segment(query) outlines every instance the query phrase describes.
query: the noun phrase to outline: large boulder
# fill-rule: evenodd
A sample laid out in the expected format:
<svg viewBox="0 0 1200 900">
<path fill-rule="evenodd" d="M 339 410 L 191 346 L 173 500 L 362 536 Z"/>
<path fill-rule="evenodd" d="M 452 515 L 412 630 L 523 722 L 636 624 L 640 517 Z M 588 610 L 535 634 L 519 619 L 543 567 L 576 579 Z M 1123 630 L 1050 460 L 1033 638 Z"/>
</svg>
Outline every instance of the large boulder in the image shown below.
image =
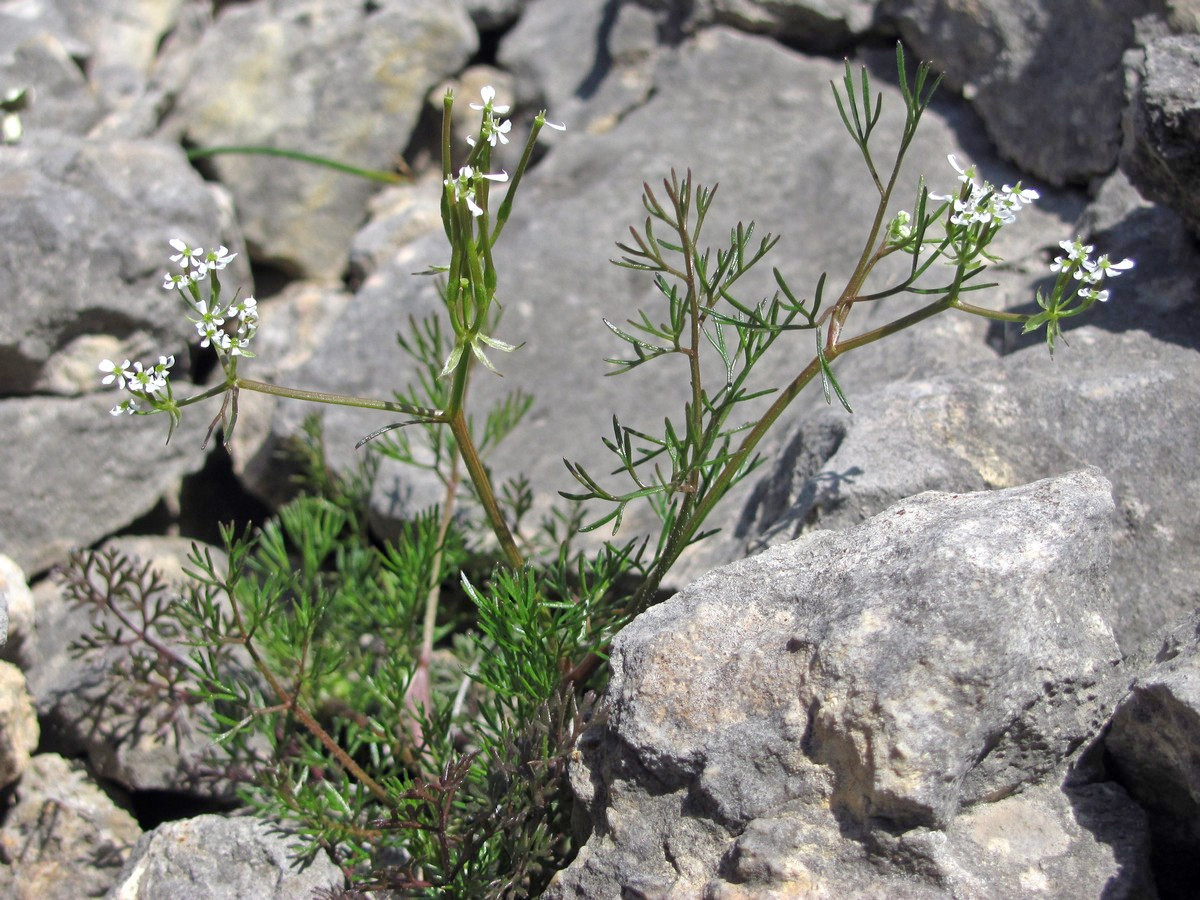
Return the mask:
<svg viewBox="0 0 1200 900">
<path fill-rule="evenodd" d="M 894 19 L 905 42 L 944 73 L 949 85 L 963 92 L 983 120 L 998 151 L 1027 172 L 1056 185 L 1084 182 L 1109 172 L 1116 165 L 1121 139 L 1121 118 L 1124 105 L 1122 56 L 1135 42 L 1135 19 L 1163 11 L 1158 0 L 1111 0 L 1102 4 L 1087 0 L 1017 0 L 1005 3 L 965 3 L 954 0 L 884 0 L 880 9 Z"/>
<path fill-rule="evenodd" d="M 830 896 L 986 896 L 1002 882 L 1020 884 L 1020 868 L 988 882 L 984 870 L 1059 860 L 1038 868 L 1049 896 L 1094 897 L 1131 857 L 1145 857 L 1145 835 L 1134 819 L 1117 828 L 1114 820 L 1134 809 L 1119 787 L 1059 790 L 1064 763 L 1099 730 L 1122 688 L 1118 649 L 1103 615 L 1113 507 L 1109 484 L 1093 469 L 1002 491 L 912 496 L 848 531 L 821 531 L 714 571 L 632 622 L 612 644 L 612 675 L 598 723 L 582 741 L 584 764 L 572 775 L 592 833 L 575 862 L 559 875 L 548 896 L 618 896 L 625 889 L 653 887 L 670 896 L 726 896 L 727 882 L 753 881 L 757 889 L 826 891 Z M 995 833 L 1034 827 L 1058 835 L 1041 847 L 994 847 Z M 1133 885 L 1145 878 L 1145 866 L 1124 876 Z M 1009 799 L 1035 784 L 1043 786 L 1020 801 Z M 989 864 L 978 848 L 997 854 Z"/>
<path fill-rule="evenodd" d="M 1043 346 L 1025 349 L 985 366 L 968 366 L 958 372 L 900 382 L 863 397 L 853 417 L 832 409 L 801 421 L 773 469 L 762 478 L 740 526 L 751 547 L 781 542 L 813 530 L 846 528 L 917 492 L 930 489 L 964 491 L 1009 487 L 1086 465 L 1100 466 L 1112 483 L 1115 502 L 1111 599 L 1104 613 L 1127 653 L 1194 608 L 1200 549 L 1200 486 L 1193 477 L 1200 442 L 1185 437 L 1200 408 L 1200 353 L 1132 331 L 1116 335 L 1089 327 L 1071 332 L 1069 345 L 1050 357 Z"/>
</svg>

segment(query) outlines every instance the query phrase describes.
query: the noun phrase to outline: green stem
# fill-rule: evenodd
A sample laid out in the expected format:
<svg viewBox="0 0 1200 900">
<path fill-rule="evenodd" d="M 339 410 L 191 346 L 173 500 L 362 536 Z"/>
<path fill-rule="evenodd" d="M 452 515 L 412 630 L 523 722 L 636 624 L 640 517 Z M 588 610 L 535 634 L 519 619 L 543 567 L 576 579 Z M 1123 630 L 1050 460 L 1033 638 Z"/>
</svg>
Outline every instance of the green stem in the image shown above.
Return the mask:
<svg viewBox="0 0 1200 900">
<path fill-rule="evenodd" d="M 497 503 L 490 479 L 483 465 L 471 436 L 464 412 L 460 408 L 451 415 L 449 424 L 464 464 L 493 531 L 510 566 L 515 569 L 524 567 L 524 559 Z"/>
<path fill-rule="evenodd" d="M 233 387 L 287 398 L 328 404 L 393 412 L 419 417 L 422 421 L 435 422 L 447 422 L 447 413 L 443 411 L 404 403 L 323 392 L 289 388 L 244 378 L 235 378 L 232 384 L 221 385 L 195 397 L 178 403 L 182 406 L 222 392 L 229 387 Z"/>
<path fill-rule="evenodd" d="M 1031 316 L 1020 313 L 1014 313 L 992 310 L 958 301 L 953 304 L 955 309 L 992 320 L 1024 324 Z"/>
<path fill-rule="evenodd" d="M 285 149 L 266 146 L 247 145 L 245 146 L 220 146 L 194 149 L 187 152 L 187 158 L 191 160 L 225 154 L 262 155 L 280 157 L 320 166 L 368 180 L 391 184 L 410 183 L 411 177 L 402 174 L 355 166 L 320 156 Z"/>
</svg>

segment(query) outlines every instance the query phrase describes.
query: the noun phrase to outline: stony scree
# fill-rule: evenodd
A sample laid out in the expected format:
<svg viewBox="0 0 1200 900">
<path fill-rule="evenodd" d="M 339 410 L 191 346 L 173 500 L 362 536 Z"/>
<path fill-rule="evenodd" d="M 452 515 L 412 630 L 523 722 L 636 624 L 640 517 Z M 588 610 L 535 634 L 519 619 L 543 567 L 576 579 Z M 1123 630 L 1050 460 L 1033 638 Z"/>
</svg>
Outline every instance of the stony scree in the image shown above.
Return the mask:
<svg viewBox="0 0 1200 900">
<path fill-rule="evenodd" d="M 447 84 L 466 102 L 489 80 L 514 104 L 513 146 L 540 107 L 569 130 L 547 135 L 501 246 L 502 339 L 527 342 L 471 390 L 480 403 L 519 386 L 537 398 L 527 426 L 487 460 L 500 477 L 528 472 L 541 510 L 568 484 L 561 456 L 604 470 L 599 441 L 614 411 L 636 428 L 678 413 L 676 372 L 602 380 L 612 344 L 599 318 L 621 321 L 655 299 L 651 283 L 605 262 L 642 213 L 637 192 L 675 169 L 721 185 L 709 230 L 715 241 L 739 218 L 784 236 L 773 260 L 806 297 L 824 270 L 837 291 L 854 261 L 874 195 L 828 93 L 845 57 L 867 66 L 884 102 L 880 146 L 898 129 L 893 40 L 947 72 L 909 158 L 895 202 L 909 206 L 919 176 L 936 192 L 955 184 L 946 154 L 976 163 L 991 182 L 1035 186 L 1043 199 L 1000 239 L 987 305 L 1029 312 L 1060 239 L 1075 237 L 1138 262 L 1051 359 L 1012 327 L 949 314 L 835 363 L 856 413 L 826 410 L 818 388 L 801 397 L 764 448 L 769 462 L 717 512 L 721 535 L 693 547 L 667 583 L 699 618 L 669 622 L 655 609 L 623 637 L 609 728 L 590 731 L 572 775 L 588 840 L 551 895 L 965 897 L 1190 897 L 1200 853 L 1197 788 L 1196 608 L 1196 350 L 1200 323 L 1195 144 L 1197 5 L 1191 0 L 951 2 L 947 0 L 381 0 L 359 4 L 330 0 L 28 0 L 0 5 L 0 99 L 27 88 L 21 138 L 0 148 L 0 435 L 0 555 L 0 608 L 9 618 L 5 673 L 13 803 L 0 824 L 0 894 L 147 897 L 302 895 L 340 881 L 292 882 L 285 844 L 275 843 L 251 870 L 223 852 L 260 843 L 261 825 L 216 819 L 163 827 L 113 888 L 139 830 L 127 810 L 189 785 L 189 757 L 128 734 L 88 737 L 86 699 L 113 684 L 62 651 L 79 630 L 45 573 L 75 546 L 95 546 L 121 531 L 154 531 L 138 549 L 171 568 L 187 543 L 158 534 L 184 522 L 214 409 L 190 409 L 167 447 L 162 419 L 112 419 L 98 361 L 176 354 L 180 394 L 202 389 L 212 360 L 191 357 L 194 331 L 162 284 L 170 237 L 239 252 L 223 283 L 261 300 L 260 356 L 241 370 L 250 377 L 387 398 L 407 375 L 391 335 L 438 304 L 434 282 L 411 275 L 445 259 L 429 119 Z M 280 460 L 310 410 L 244 393 L 232 467 L 241 488 L 278 504 L 294 489 Z M 252 142 L 388 170 L 410 152 L 414 181 L 385 188 L 296 162 L 234 153 L 189 161 L 185 150 Z M 871 568 L 841 571 L 845 596 L 816 591 L 798 563 L 785 578 L 761 575 L 799 543 L 820 556 L 882 531 Z M 371 526 L 385 539 L 442 488 L 398 467 L 383 469 L 372 499 Z M 335 471 L 356 466 L 355 441 L 385 423 L 376 415 L 335 411 L 324 418 Z M 636 643 L 657 629 L 691 635 L 670 666 Z M 855 309 L 864 330 L 913 307 L 890 302 Z M 676 694 L 708 703 L 705 716 L 678 704 L 678 721 L 653 719 Z M 698 602 L 706 590 L 725 583 L 745 610 Z M 934 519 L 967 532 L 956 545 L 911 524 Z M 763 374 L 791 377 L 798 345 L 787 345 Z M 776 288 L 767 273 L 744 291 L 752 302 Z M 1019 533 L 1005 528 L 1033 508 L 1046 513 Z"/>
</svg>

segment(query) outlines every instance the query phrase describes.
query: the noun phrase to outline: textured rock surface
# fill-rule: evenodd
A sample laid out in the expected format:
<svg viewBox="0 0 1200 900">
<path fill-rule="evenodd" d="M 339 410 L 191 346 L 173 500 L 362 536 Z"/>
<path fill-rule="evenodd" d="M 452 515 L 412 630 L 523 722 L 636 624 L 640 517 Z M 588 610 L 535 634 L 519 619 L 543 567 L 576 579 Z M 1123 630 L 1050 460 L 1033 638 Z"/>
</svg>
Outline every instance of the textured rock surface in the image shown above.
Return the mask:
<svg viewBox="0 0 1200 900">
<path fill-rule="evenodd" d="M 32 698 L 27 688 L 24 674 L 15 666 L 6 662 L 0 662 L 0 787 L 6 787 L 19 779 L 29 762 L 30 757 L 38 745 L 39 729 Z"/>
<path fill-rule="evenodd" d="M 1194 231 L 1200 233 L 1200 134 L 1200 34 L 1160 37 L 1145 44 L 1141 66 L 1132 73 L 1132 99 L 1126 117 L 1126 139 L 1122 156 L 1122 166 L 1139 189 L 1148 196 L 1180 212 Z"/>
<path fill-rule="evenodd" d="M 203 443 L 208 425 L 207 417 L 187 416 L 169 444 L 162 445 L 166 424 L 162 419 L 115 418 L 108 414 L 114 400 L 110 394 L 72 398 L 16 398 L 0 401 L 0 432 L 21 445 L 22 452 L 0 456 L 0 489 L 8 513 L 0 518 L 0 545 L 31 576 L 62 560 L 71 548 L 88 545 L 132 522 L 178 490 L 181 477 L 198 471 L 204 463 Z M 177 390 L 186 391 L 187 385 L 177 385 Z"/>
<path fill-rule="evenodd" d="M 948 82 L 969 97 L 1001 154 L 1027 171 L 1053 184 L 1080 183 L 1114 168 L 1120 147 L 1123 100 L 1122 55 L 1134 42 L 1134 19 L 1159 11 L 1155 0 L 1114 0 L 1100 4 L 1085 0 L 1023 0 L 1002 4 L 963 3 L 956 0 L 885 0 L 882 7 L 896 20 L 902 37 L 923 57 L 945 71 Z"/>
<path fill-rule="evenodd" d="M 871 846 L 919 828 L 946 831 L 964 806 L 980 818 L 991 805 L 1054 771 L 1099 728 L 1123 686 L 1113 672 L 1120 655 L 1102 614 L 1113 507 L 1107 482 L 1090 470 L 999 492 L 918 495 L 845 532 L 822 531 L 714 571 L 636 620 L 614 641 L 604 724 L 595 727 L 585 750 L 586 768 L 573 776 L 594 829 L 587 846 L 559 880 L 554 896 L 616 896 L 640 872 L 681 897 L 721 875 L 718 862 L 750 822 L 785 814 L 820 835 L 812 852 L 848 859 L 882 856 Z M 891 878 L 927 881 L 914 896 L 927 895 L 936 882 L 897 852 L 871 887 L 885 897 Z M 949 855 L 970 869 L 974 822 L 966 820 Z M 770 875 L 783 884 L 820 876 L 808 861 L 795 873 Z M 1034 801 L 1014 812 L 991 811 L 996 818 L 1036 816 Z M 1057 828 L 1069 827 L 1064 800 L 1055 800 Z M 843 880 L 824 885 L 836 897 L 852 885 Z M 1061 887 L 1069 889 L 1072 865 L 1064 861 Z M 1127 810 L 1130 802 L 1117 791 L 1109 799 Z M 1071 842 L 1086 838 L 1070 825 Z"/>
<path fill-rule="evenodd" d="M 292 840 L 267 823 L 248 818 L 228 818 L 206 815 L 183 821 L 166 823 L 141 837 L 107 897 L 111 900 L 243 900 L 251 897 L 266 900 L 291 900 L 312 895 L 316 890 L 337 890 L 343 885 L 343 875 L 321 850 L 309 865 L 296 863 L 290 850 Z"/>
<path fill-rule="evenodd" d="M 907 496 L 928 489 L 975 490 L 1010 486 L 1082 465 L 1098 465 L 1111 480 L 1118 512 L 1114 524 L 1112 609 L 1105 612 L 1124 648 L 1130 650 L 1196 606 L 1200 531 L 1196 442 L 1178 437 L 1178 428 L 1195 420 L 1200 401 L 1196 388 L 1200 356 L 1193 350 L 1170 346 L 1137 331 L 1115 336 L 1089 328 L 1073 332 L 1069 346 L 1050 358 L 1043 347 L 1033 347 L 986 366 L 973 365 L 955 374 L 897 384 L 861 401 L 853 418 L 828 411 L 800 425 L 774 472 L 764 478 L 746 520 L 756 517 L 768 543 L 786 540 L 813 528 L 844 528 Z M 1155 396 L 1154 414 L 1147 414 L 1147 394 Z"/>
<path fill-rule="evenodd" d="M 182 360 L 195 332 L 181 314 L 178 298 L 162 289 L 169 238 L 220 240 L 239 250 L 226 193 L 205 184 L 189 166 L 179 148 L 163 142 L 87 141 L 52 132 L 33 131 L 17 146 L 0 146 L 0 181 L 5 199 L 0 209 L 0 289 L 6 299 L 0 306 L 0 380 L 4 395 L 47 392 L 75 394 L 98 389 L 97 362 L 106 356 L 139 357 L 175 354 Z M 229 274 L 234 282 L 251 286 L 244 256 Z"/>
<path fill-rule="evenodd" d="M 1124 784 L 1132 797 L 1148 812 L 1158 870 L 1164 874 L 1173 896 L 1186 896 L 1200 877 L 1200 666 L 1200 612 L 1196 612 L 1167 636 L 1157 660 L 1138 676 L 1130 692 L 1117 709 L 1103 743 L 1116 777 Z"/>
<path fill-rule="evenodd" d="M 92 782 L 82 766 L 54 754 L 40 754 L 33 759 L 16 790 L 15 800 L 0 830 L 0 851 L 7 865 L 0 866 L 0 891 L 15 900 L 69 900 L 102 896 L 112 884 L 142 831 L 132 816 Z"/>
<path fill-rule="evenodd" d="M 198 146 L 263 145 L 306 152 L 363 167 L 388 170 L 408 143 L 428 90 L 463 65 L 478 39 L 460 3 L 418 4 L 394 0 L 356 5 L 337 0 L 272 2 L 227 5 L 198 43 L 189 75 L 166 127 Z M 285 165 L 270 157 L 236 155 L 214 157 L 211 167 L 235 197 L 244 234 L 260 259 L 294 272 L 327 280 L 341 277 L 346 263 L 346 249 L 377 186 L 321 167 Z"/>
</svg>

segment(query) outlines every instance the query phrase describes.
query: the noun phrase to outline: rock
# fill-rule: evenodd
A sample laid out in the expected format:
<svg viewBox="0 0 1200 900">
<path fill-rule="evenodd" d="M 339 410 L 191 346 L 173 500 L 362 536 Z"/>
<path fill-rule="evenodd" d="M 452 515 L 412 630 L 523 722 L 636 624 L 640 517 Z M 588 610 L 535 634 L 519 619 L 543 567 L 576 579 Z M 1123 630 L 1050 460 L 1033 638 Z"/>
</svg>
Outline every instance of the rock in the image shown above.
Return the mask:
<svg viewBox="0 0 1200 900">
<path fill-rule="evenodd" d="M 260 328 L 254 339 L 258 358 L 243 365 L 239 371 L 254 379 L 277 384 L 302 386 L 294 373 L 306 363 L 323 340 L 336 338 L 330 333 L 351 297 L 346 291 L 312 282 L 295 282 L 278 295 L 261 304 Z M 307 405 L 279 399 L 269 394 L 243 390 L 239 402 L 241 411 L 230 449 L 235 472 L 244 486 L 257 496 L 277 506 L 294 496 L 297 489 L 295 460 L 287 458 L 293 436 L 272 431 L 271 425 L 279 407 L 294 407 L 304 415 L 314 412 Z"/>
<path fill-rule="evenodd" d="M 1058 860 L 1039 870 L 1074 896 L 1081 863 L 1067 851 L 1071 842 L 1090 845 L 1087 884 L 1103 884 L 1143 842 L 1133 822 L 1115 852 L 1097 846 L 1072 820 L 1067 800 L 1040 793 L 1012 801 L 1021 790 L 1049 781 L 1102 724 L 1123 685 L 1115 669 L 1120 653 L 1102 616 L 1113 510 L 1109 484 L 1092 469 L 1003 491 L 912 496 L 852 530 L 819 532 L 714 571 L 636 619 L 612 642 L 612 674 L 599 721 L 581 745 L 584 763 L 571 777 L 594 831 L 576 861 L 558 876 L 548 896 L 614 896 L 647 883 L 665 896 L 694 896 L 720 882 L 759 878 L 776 887 L 823 886 L 829 896 L 941 896 L 939 880 L 956 868 L 964 885 L 987 863 L 969 843 L 987 845 L 987 821 L 1035 821 L 1050 814 L 1063 835 L 1024 860 Z M 778 831 L 769 819 L 790 821 L 770 851 L 752 850 L 748 835 Z M 1094 804 L 1128 811 L 1129 799 L 1106 788 Z M 930 871 L 926 848 L 944 839 L 950 848 Z M 801 857 L 793 864 L 760 861 L 768 857 Z M 1114 829 L 1095 826 L 1100 841 L 1110 840 Z M 1014 864 L 1027 852 L 1018 846 L 1006 854 Z M 846 874 L 840 861 L 859 860 Z"/>
<path fill-rule="evenodd" d="M 498 29 L 510 24 L 521 16 L 527 5 L 527 0 L 465 0 L 465 7 L 472 20 L 481 31 L 488 31 Z"/>
<path fill-rule="evenodd" d="M 101 103 L 71 55 L 69 38 L 49 31 L 36 31 L 19 42 L 0 39 L 0 93 L 12 89 L 26 89 L 29 105 L 19 113 L 25 136 L 42 131 L 83 135 L 99 120 L 103 112 Z M 0 33 L 12 34 L 12 16 L 0 10 Z"/>
<path fill-rule="evenodd" d="M 1125 120 L 1125 140 L 1120 164 L 1133 183 L 1148 197 L 1178 212 L 1196 233 L 1200 233 L 1200 151 L 1196 148 L 1200 133 L 1200 34 L 1157 37 L 1146 44 L 1140 65 L 1130 73 L 1132 97 Z"/>
<path fill-rule="evenodd" d="M 10 557 L 0 554 L 0 627 L 0 659 L 16 664 L 21 670 L 29 667 L 31 646 L 34 640 L 34 601 L 23 571 Z"/>
<path fill-rule="evenodd" d="M 660 17 L 634 3 L 577 2 L 568 4 L 535 2 L 501 41 L 498 57 L 501 64 L 514 78 L 518 103 L 527 108 L 547 108 L 551 122 L 567 123 L 571 131 L 598 133 L 610 130 L 625 114 L 645 103 L 654 85 L 653 63 L 662 53 L 658 38 Z M 546 53 L 548 45 L 559 48 L 553 56 Z"/>
<path fill-rule="evenodd" d="M 94 772 L 131 790 L 172 791 L 206 799 L 229 799 L 232 785 L 213 775 L 212 763 L 221 761 L 221 751 L 211 744 L 189 705 L 129 682 L 112 669 L 128 660 L 129 648 L 120 646 L 77 655 L 71 645 L 92 633 L 92 610 L 72 606 L 60 585 L 46 580 L 37 587 L 37 632 L 36 661 L 29 671 L 30 684 L 44 728 L 44 746 L 68 756 L 86 755 Z M 191 541 L 180 538 L 154 537 L 112 539 L 101 549 L 115 548 L 136 564 L 149 563 L 167 586 L 182 582 Z M 181 637 L 169 643 L 186 654 Z M 220 566 L 220 551 L 210 547 Z"/>
<path fill-rule="evenodd" d="M 1025 0 L 1001 4 L 960 3 L 953 0 L 884 0 L 880 11 L 895 21 L 902 37 L 920 58 L 932 60 L 952 87 L 962 90 L 982 118 L 1000 154 L 1024 170 L 1055 185 L 1083 183 L 1114 168 L 1120 147 L 1123 100 L 1121 59 L 1134 40 L 1134 19 L 1161 11 L 1155 0 L 1116 0 L 1098 5 L 1088 0 Z"/>
<path fill-rule="evenodd" d="M 1005 799 L 972 807 L 957 818 L 945 833 L 921 830 L 899 838 L 896 849 L 932 866 L 947 896 L 983 900 L 1001 896 L 1091 899 L 1101 897 L 1145 898 L 1157 896 L 1150 866 L 1150 839 L 1145 812 L 1116 783 L 1104 782 L 1074 787 L 1040 785 Z"/>
<path fill-rule="evenodd" d="M 817 53 L 831 53 L 844 49 L 857 39 L 864 37 L 874 24 L 876 1 L 872 0 L 675 0 L 666 4 L 643 1 L 645 5 L 669 5 L 675 19 L 685 31 L 694 31 L 716 24 L 726 25 L 750 32 L 768 34 L 807 51 Z"/>
<path fill-rule="evenodd" d="M 318 155 L 362 167 L 389 170 L 409 141 L 429 89 L 460 68 L 477 47 L 477 35 L 460 3 L 415 4 L 401 0 L 349 5 L 341 0 L 272 1 L 226 6 L 199 40 L 190 72 L 164 128 L 200 147 L 260 145 Z M 352 236 L 363 220 L 369 198 L 378 190 L 376 184 L 325 168 L 256 155 L 223 155 L 210 158 L 211 169 L 234 196 L 244 231 L 255 258 L 294 273 L 332 281 L 343 275 Z"/>
<path fill-rule="evenodd" d="M 82 766 L 53 754 L 36 755 L 16 788 L 16 803 L 8 810 L 0 835 L 0 850 L 7 865 L 0 867 L 0 888 L 6 895 L 23 900 L 70 900 L 101 896 L 112 884 L 142 831 L 133 817 L 88 778 Z"/>
<path fill-rule="evenodd" d="M 60 133 L 32 131 L 19 145 L 0 147 L 0 185 L 6 201 L 0 208 L 0 290 L 7 299 L 0 313 L 0 383 L 6 396 L 52 391 L 72 395 L 100 389 L 97 352 L 121 358 L 152 360 L 167 354 L 184 361 L 195 334 L 177 297 L 163 289 L 163 274 L 170 264 L 168 240 L 178 237 L 206 246 L 222 240 L 237 251 L 240 247 L 226 194 L 202 181 L 178 147 L 155 141 L 85 140 Z M 233 282 L 251 285 L 244 253 L 229 274 Z"/>
<path fill-rule="evenodd" d="M 110 107 L 131 101 L 146 88 L 146 81 L 156 59 L 162 40 L 176 25 L 186 0 L 90 0 L 58 0 L 72 32 L 90 48 L 83 60 L 90 84 Z"/>
<path fill-rule="evenodd" d="M 344 876 L 321 849 L 307 866 L 297 863 L 292 852 L 293 841 L 268 823 L 248 818 L 226 818 L 206 814 L 191 819 L 166 823 L 141 837 L 108 895 L 108 900 L 241 900 L 252 897 L 264 900 L 287 900 L 312 896 L 318 890 L 336 892 L 343 886 Z"/>
<path fill-rule="evenodd" d="M 38 745 L 39 728 L 31 697 L 23 673 L 11 663 L 0 661 L 0 787 L 6 787 L 19 779 L 29 762 L 30 757 Z"/>
<path fill-rule="evenodd" d="M 72 398 L 22 397 L 0 400 L 0 431 L 23 450 L 0 457 L 0 482 L 7 514 L 0 518 L 0 546 L 31 578 L 64 559 L 71 548 L 94 543 L 147 513 L 166 495 L 177 493 L 182 478 L 201 469 L 205 458 L 203 444 L 211 415 L 201 410 L 187 414 L 168 445 L 163 445 L 168 426 L 166 415 L 117 417 L 109 415 L 116 393 Z M 174 386 L 178 396 L 199 391 L 182 382 Z"/>
<path fill-rule="evenodd" d="M 1138 675 L 1128 695 L 1119 704 L 1102 743 L 1113 775 L 1148 813 L 1154 847 L 1155 869 L 1165 881 L 1164 896 L 1184 896 L 1200 879 L 1200 754 L 1200 611 L 1195 612 L 1167 636 L 1157 661 Z"/>
<path fill-rule="evenodd" d="M 1194 496 L 1195 443 L 1179 434 L 1200 407 L 1196 351 L 1162 342 L 1136 331 L 1115 335 L 1087 327 L 1071 332 L 1070 344 L 1049 358 L 1044 347 L 1030 347 L 987 366 L 971 365 L 956 373 L 895 384 L 862 399 L 853 418 L 832 410 L 806 419 L 794 433 L 788 450 L 760 483 L 739 527 L 752 543 L 757 532 L 768 545 L 812 530 L 845 528 L 916 492 L 930 489 L 960 491 L 1012 486 L 1086 465 L 1099 466 L 1112 481 L 1117 513 L 1114 522 L 1111 607 L 1104 613 L 1126 653 L 1194 607 L 1195 561 L 1200 559 L 1200 496 Z M 1133 281 L 1113 287 L 1136 292 Z"/>
</svg>

